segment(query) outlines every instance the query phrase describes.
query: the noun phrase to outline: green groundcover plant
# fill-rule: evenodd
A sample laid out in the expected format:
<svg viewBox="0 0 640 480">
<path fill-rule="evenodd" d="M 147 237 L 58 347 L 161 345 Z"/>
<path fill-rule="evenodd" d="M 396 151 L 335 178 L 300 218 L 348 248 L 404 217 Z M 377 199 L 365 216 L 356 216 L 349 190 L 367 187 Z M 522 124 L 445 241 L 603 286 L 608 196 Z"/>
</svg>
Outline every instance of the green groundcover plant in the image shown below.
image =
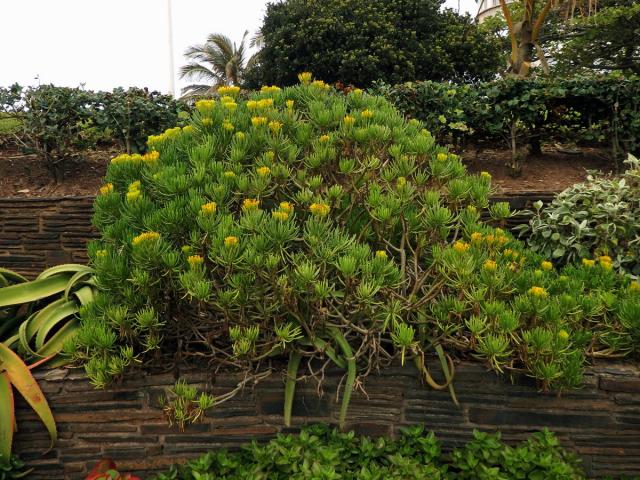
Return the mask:
<svg viewBox="0 0 640 480">
<path fill-rule="evenodd" d="M 237 87 L 221 87 L 219 99 L 199 101 L 189 124 L 150 138 L 148 154 L 120 155 L 112 160 L 100 195 L 96 198 L 94 222 L 102 237 L 88 247 L 99 291 L 93 303 L 82 308 L 80 332 L 64 350 L 84 366 L 93 383 L 100 388 L 121 377 L 128 367 L 187 364 L 245 371 L 245 384 L 261 380 L 276 369 L 279 359 L 288 358 L 285 392 L 285 419 L 288 424 L 296 380 L 303 372 L 321 382 L 325 368 L 334 364 L 343 369 L 341 422 L 345 417 L 352 389 L 363 386 L 366 376 L 396 361 L 413 364 L 430 387 L 451 390 L 454 371 L 450 353 L 477 358 L 496 371 L 520 371 L 535 378 L 542 389 L 578 387 L 587 357 L 634 354 L 639 349 L 640 284 L 616 273 L 604 258 L 558 270 L 552 262 L 530 251 L 501 228 L 511 213 L 506 203 L 488 204 L 492 181 L 487 173 L 470 176 L 459 158 L 440 146 L 418 120 L 406 121 L 387 100 L 355 90 L 343 95 L 304 72 L 297 87 L 265 87 L 241 102 Z M 438 384 L 430 373 L 433 352 L 446 380 Z M 492 224 L 481 223 L 480 210 L 488 207 Z M 215 397 L 214 404 L 231 396 Z"/>
<path fill-rule="evenodd" d="M 574 456 L 564 451 L 553 434 L 546 430 L 535 434 L 515 447 L 506 446 L 500 440 L 500 435 L 475 431 L 473 439 L 462 448 L 456 449 L 449 455 L 443 454 L 440 443 L 433 433 L 428 433 L 420 426 L 404 429 L 399 439 L 358 437 L 353 433 L 341 433 L 320 425 L 306 428 L 298 435 L 281 435 L 265 445 L 254 443 L 238 452 L 219 451 L 208 453 L 181 466 L 173 466 L 169 472 L 158 475 L 154 480 L 200 480 L 222 478 L 230 480 L 251 479 L 290 479 L 321 480 L 337 479 L 382 480 L 391 479 L 434 480 L 443 479 L 504 480 L 525 479 L 556 480 L 576 480 L 585 478 Z"/>
</svg>

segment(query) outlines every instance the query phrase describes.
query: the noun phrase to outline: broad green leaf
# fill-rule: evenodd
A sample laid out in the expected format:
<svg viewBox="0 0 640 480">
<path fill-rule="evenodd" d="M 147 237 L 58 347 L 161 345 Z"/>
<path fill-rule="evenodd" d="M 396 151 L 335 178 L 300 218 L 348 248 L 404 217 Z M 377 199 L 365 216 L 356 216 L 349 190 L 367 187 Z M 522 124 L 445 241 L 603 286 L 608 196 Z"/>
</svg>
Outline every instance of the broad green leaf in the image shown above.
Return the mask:
<svg viewBox="0 0 640 480">
<path fill-rule="evenodd" d="M 61 292 L 66 288 L 70 275 L 65 274 L 55 276 L 2 288 L 0 288 L 0 307 L 25 303 L 42 299 Z"/>
<path fill-rule="evenodd" d="M 54 334 L 35 354 L 41 357 L 45 357 L 55 355 L 61 351 L 63 346 L 66 341 L 76 335 L 79 327 L 79 321 L 77 318 L 70 321 Z M 47 365 L 51 368 L 69 363 L 69 359 L 60 357 L 53 360 Z"/>
<path fill-rule="evenodd" d="M 15 416 L 13 392 L 8 376 L 4 373 L 0 373 L 0 457 L 7 460 L 11 457 L 13 435 L 15 422 Z"/>
<path fill-rule="evenodd" d="M 10 382 L 25 399 L 34 410 L 47 429 L 51 440 L 51 448 L 57 440 L 57 432 L 54 418 L 44 395 L 26 364 L 20 358 L 17 354 L 3 344 L 0 344 L 0 373 L 4 372 Z"/>
<path fill-rule="evenodd" d="M 38 276 L 36 280 L 44 279 L 59 275 L 60 274 L 68 274 L 72 275 L 78 272 L 93 272 L 92 268 L 88 266 L 79 264 L 62 264 L 45 270 Z"/>
<path fill-rule="evenodd" d="M 50 314 L 42 323 L 37 330 L 35 346 L 38 350 L 43 346 L 49 332 L 62 321 L 78 312 L 78 307 L 75 302 L 70 301 L 61 305 L 53 311 Z"/>
</svg>

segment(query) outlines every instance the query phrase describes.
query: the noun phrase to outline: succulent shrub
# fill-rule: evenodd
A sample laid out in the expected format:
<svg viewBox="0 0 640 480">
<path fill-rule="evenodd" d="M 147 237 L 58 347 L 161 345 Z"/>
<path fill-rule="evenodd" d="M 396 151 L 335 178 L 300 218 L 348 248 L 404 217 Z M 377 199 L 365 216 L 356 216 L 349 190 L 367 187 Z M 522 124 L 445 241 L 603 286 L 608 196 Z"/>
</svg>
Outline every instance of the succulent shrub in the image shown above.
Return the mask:
<svg viewBox="0 0 640 480">
<path fill-rule="evenodd" d="M 576 385 L 586 354 L 630 353 L 635 348 L 627 332 L 640 299 L 635 284 L 600 265 L 576 267 L 564 276 L 501 229 L 480 223 L 480 210 L 487 207 L 492 184 L 489 174 L 469 175 L 459 158 L 438 145 L 418 120 L 406 121 L 385 99 L 354 90 L 344 96 L 304 73 L 299 85 L 283 89 L 267 86 L 240 102 L 236 87 L 222 87 L 219 99 L 199 101 L 189 124 L 150 138 L 147 155 L 118 155 L 110 164 L 104 186 L 96 200 L 94 222 L 102 237 L 88 247 L 100 292 L 93 303 L 83 308 L 79 335 L 65 346 L 67 353 L 83 363 L 94 385 L 103 386 L 122 376 L 128 366 L 189 363 L 246 370 L 245 382 L 267 376 L 276 364 L 271 359 L 288 356 L 285 393 L 285 419 L 288 423 L 296 381 L 303 367 L 320 382 L 324 368 L 331 363 L 345 369 L 342 421 L 354 386 L 396 359 L 416 366 L 427 383 L 435 388 L 452 387 L 452 363 L 445 350 L 475 355 L 496 371 L 521 370 L 538 379 L 544 388 Z M 436 351 L 446 379 L 438 384 L 430 374 L 428 354 Z M 492 224 L 500 226 L 510 214 L 504 204 L 491 208 Z"/>
<path fill-rule="evenodd" d="M 640 180 L 640 161 L 629 154 L 628 169 L 621 177 L 612 177 L 600 175 L 590 175 L 586 182 L 573 185 L 556 196 L 550 205 L 543 208 L 541 203 L 535 204 L 535 212 L 528 212 L 532 217 L 528 224 L 520 227 L 521 231 L 529 235 L 528 243 L 532 250 L 561 262 L 572 262 L 605 256 L 610 257 L 614 267 L 636 276 L 640 274 Z"/>
</svg>

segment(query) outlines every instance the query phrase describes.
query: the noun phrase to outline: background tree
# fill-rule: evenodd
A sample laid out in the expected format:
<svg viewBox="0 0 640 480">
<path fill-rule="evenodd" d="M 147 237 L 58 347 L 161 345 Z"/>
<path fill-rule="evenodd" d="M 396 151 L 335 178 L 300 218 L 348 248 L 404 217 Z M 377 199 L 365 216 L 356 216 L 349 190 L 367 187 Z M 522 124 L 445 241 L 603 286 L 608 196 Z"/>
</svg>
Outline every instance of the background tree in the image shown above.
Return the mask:
<svg viewBox="0 0 640 480">
<path fill-rule="evenodd" d="M 240 85 L 245 68 L 253 62 L 252 58 L 247 59 L 247 53 L 246 42 L 247 31 L 243 36 L 239 46 L 228 37 L 222 34 L 215 33 L 208 36 L 206 43 L 189 47 L 184 54 L 190 61 L 180 69 L 180 77 L 201 82 L 202 83 L 191 84 L 184 88 L 182 92 L 185 97 L 203 95 L 214 92 L 220 85 Z"/>
<path fill-rule="evenodd" d="M 366 86 L 377 80 L 395 83 L 418 79 L 443 80 L 482 80 L 492 78 L 501 65 L 499 38 L 494 34 L 480 30 L 468 16 L 460 16 L 449 10 L 439 11 L 443 0 L 326 0 L 321 2 L 312 0 L 287 0 L 268 5 L 261 32 L 264 42 L 257 71 L 249 75 L 253 83 L 294 84 L 298 73 L 307 70 L 326 81 Z"/>
</svg>

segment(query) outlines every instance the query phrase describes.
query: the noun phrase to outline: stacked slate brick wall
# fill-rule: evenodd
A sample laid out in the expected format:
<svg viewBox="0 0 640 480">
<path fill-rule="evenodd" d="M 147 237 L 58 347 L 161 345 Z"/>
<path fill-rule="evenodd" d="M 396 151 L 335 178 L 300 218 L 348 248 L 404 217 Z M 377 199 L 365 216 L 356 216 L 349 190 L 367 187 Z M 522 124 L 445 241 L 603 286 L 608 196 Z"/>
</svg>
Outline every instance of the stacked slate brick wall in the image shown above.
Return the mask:
<svg viewBox="0 0 640 480">
<path fill-rule="evenodd" d="M 61 197 L 59 198 L 0 198 L 0 267 L 12 269 L 32 279 L 45 268 L 64 263 L 84 263 L 87 259 L 85 246 L 88 240 L 95 238 L 96 234 L 91 224 L 93 197 Z M 530 208 L 532 202 L 538 200 L 549 201 L 553 196 L 547 193 L 526 193 L 528 194 L 495 197 L 493 201 L 508 201 L 514 209 Z M 522 216 L 517 216 L 509 220 L 508 226 L 512 227 L 527 220 Z"/>
<path fill-rule="evenodd" d="M 172 374 L 130 375 L 122 384 L 107 390 L 94 390 L 79 371 L 51 370 L 36 374 L 57 419 L 60 439 L 55 449 L 41 456 L 48 446 L 47 432 L 22 400 L 18 401 L 18 429 L 15 450 L 35 468 L 29 479 L 82 479 L 94 462 L 103 457 L 113 458 L 122 470 L 136 472 L 146 479 L 152 473 L 212 449 L 237 447 L 252 440 L 267 441 L 279 432 L 295 431 L 303 423 L 335 423 L 339 412 L 335 399 L 336 388 L 344 373 L 340 371 L 329 372 L 320 398 L 314 381 L 302 382 L 297 386 L 292 429 L 283 428 L 283 375 L 276 371 L 263 382 L 210 411 L 202 423 L 190 426 L 183 431 L 169 427 L 163 413 L 160 400 L 175 380 Z M 395 435 L 404 425 L 421 424 L 434 431 L 447 451 L 471 439 L 473 429 L 502 432 L 504 441 L 514 443 L 545 427 L 557 433 L 563 446 L 577 453 L 590 477 L 599 478 L 608 475 L 640 475 L 640 368 L 636 365 L 614 362 L 600 362 L 586 373 L 584 388 L 559 395 L 539 393 L 529 378 L 515 375 L 511 381 L 487 371 L 479 364 L 463 363 L 457 366 L 455 386 L 461 406 L 456 408 L 446 392 L 435 391 L 421 384 L 413 367 L 394 367 L 367 379 L 365 386 L 368 398 L 359 392 L 353 395 L 348 414 L 349 428 L 368 435 Z M 184 374 L 191 383 L 216 394 L 229 391 L 243 379 L 240 375 L 203 373 Z"/>
</svg>

